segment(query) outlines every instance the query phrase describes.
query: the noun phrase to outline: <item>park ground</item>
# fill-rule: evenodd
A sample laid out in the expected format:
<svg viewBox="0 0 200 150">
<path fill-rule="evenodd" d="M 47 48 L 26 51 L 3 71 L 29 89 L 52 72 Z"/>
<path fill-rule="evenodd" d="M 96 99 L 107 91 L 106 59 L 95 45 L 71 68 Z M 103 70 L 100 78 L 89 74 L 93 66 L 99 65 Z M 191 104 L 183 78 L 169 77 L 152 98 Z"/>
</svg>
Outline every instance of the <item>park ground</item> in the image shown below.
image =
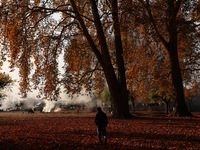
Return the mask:
<svg viewBox="0 0 200 150">
<path fill-rule="evenodd" d="M 167 149 L 172 150 L 200 150 L 200 114 L 194 114 L 195 117 L 176 118 L 172 117 L 168 117 L 161 113 L 153 112 L 138 112 L 135 114 L 135 118 L 126 120 L 118 119 L 113 119 L 109 113 L 108 116 L 109 123 L 107 128 L 108 138 L 108 145 L 99 145 L 96 133 L 96 128 L 94 121 L 95 113 L 83 112 L 78 113 L 76 112 L 62 111 L 58 113 L 43 113 L 35 112 L 34 114 L 30 114 L 19 111 L 17 112 L 0 112 L 0 150 L 55 150 L 86 149 L 96 150 L 101 149 L 110 150 L 114 149 L 118 150 L 123 149 L 138 150 L 142 149 L 145 150 L 154 149 L 163 150 Z"/>
</svg>

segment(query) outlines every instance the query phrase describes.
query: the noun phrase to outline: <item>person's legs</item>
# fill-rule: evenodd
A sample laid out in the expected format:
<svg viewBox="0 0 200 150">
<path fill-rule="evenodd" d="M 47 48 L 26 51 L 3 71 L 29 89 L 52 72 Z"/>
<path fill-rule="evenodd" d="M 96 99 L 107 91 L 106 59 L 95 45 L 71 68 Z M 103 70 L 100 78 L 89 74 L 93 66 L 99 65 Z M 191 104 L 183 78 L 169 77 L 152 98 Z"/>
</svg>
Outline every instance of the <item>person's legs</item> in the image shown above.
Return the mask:
<svg viewBox="0 0 200 150">
<path fill-rule="evenodd" d="M 103 127 L 102 130 L 102 136 L 103 134 L 105 144 L 107 144 L 107 138 L 106 127 Z"/>
<path fill-rule="evenodd" d="M 97 129 L 97 133 L 98 137 L 100 143 L 102 143 L 101 136 L 101 131 L 102 133 L 101 128 L 98 127 Z"/>
</svg>

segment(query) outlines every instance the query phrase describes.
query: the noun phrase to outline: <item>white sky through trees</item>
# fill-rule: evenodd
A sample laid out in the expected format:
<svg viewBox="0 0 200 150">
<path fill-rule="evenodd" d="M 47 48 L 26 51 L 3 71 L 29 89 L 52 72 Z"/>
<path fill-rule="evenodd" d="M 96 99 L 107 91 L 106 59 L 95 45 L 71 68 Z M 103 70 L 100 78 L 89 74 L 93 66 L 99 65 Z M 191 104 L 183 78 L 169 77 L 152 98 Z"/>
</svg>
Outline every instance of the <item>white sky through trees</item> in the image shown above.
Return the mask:
<svg viewBox="0 0 200 150">
<path fill-rule="evenodd" d="M 8 57 L 6 63 L 5 61 L 2 67 L 2 71 L 1 69 L 0 72 L 4 73 L 2 72 L 4 72 L 9 75 L 12 79 L 12 80 L 16 80 L 16 82 L 15 82 L 13 87 L 12 88 L 12 93 L 14 93 L 14 95 L 19 94 L 19 85 L 18 81 L 20 80 L 19 73 L 19 69 L 15 67 L 14 69 L 10 69 L 9 65 L 10 67 L 10 65 L 8 61 L 9 59 Z M 63 55 L 61 55 L 59 59 L 59 70 L 62 74 L 63 73 L 62 68 L 64 64 L 63 63 Z M 54 13 L 53 16 L 54 19 L 58 21 L 61 17 L 61 14 L 57 13 Z M 35 94 L 33 95 L 36 95 L 36 93 L 34 92 Z M 1 46 L 0 49 L 1 51 Z"/>
</svg>

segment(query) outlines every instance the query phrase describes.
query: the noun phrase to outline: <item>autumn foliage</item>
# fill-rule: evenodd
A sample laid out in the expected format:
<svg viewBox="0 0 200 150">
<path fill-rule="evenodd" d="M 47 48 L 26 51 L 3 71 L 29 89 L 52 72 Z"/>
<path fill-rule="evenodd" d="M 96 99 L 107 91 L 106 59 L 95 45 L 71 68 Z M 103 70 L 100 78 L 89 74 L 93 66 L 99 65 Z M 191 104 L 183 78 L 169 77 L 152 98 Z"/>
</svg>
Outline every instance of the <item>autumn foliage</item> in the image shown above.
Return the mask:
<svg viewBox="0 0 200 150">
<path fill-rule="evenodd" d="M 128 91 L 136 93 L 138 98 L 143 99 L 147 99 L 149 93 L 160 89 L 173 95 L 174 108 L 174 116 L 192 116 L 185 105 L 185 95 L 188 97 L 198 92 L 199 64 L 199 15 L 200 1 L 178 0 L 158 1 L 142 0 L 128 0 L 124 1 L 114 0 L 105 0 L 101 1 L 87 0 L 71 0 L 67 1 L 59 0 L 35 0 L 37 1 L 25 0 L 20 1 L 12 0 L 5 0 L 0 3 L 0 31 L 3 54 L 11 58 L 11 67 L 18 67 L 20 71 L 20 91 L 23 97 L 26 97 L 28 92 L 33 88 L 39 89 L 40 95 L 52 100 L 57 100 L 62 87 L 69 94 L 79 93 L 83 87 L 88 91 L 91 91 L 99 94 L 106 84 L 109 88 L 111 95 L 111 99 L 115 108 L 113 113 L 116 118 L 130 118 L 131 116 L 128 110 Z M 61 56 L 64 64 L 61 73 L 59 64 Z M 187 91 L 188 86 L 191 90 Z"/>
<path fill-rule="evenodd" d="M 109 118 L 109 123 L 107 128 L 108 136 L 108 145 L 99 145 L 96 133 L 96 127 L 94 121 L 95 113 L 90 113 L 82 112 L 78 114 L 74 112 L 69 112 L 51 113 L 43 114 L 36 112 L 36 114 L 30 114 L 19 112 L 2 112 L 0 115 L 1 118 L 0 123 L 0 149 L 18 149 L 22 150 L 29 149 L 37 150 L 52 149 L 60 149 L 58 150 L 67 149 L 112 149 L 170 149 L 175 150 L 180 149 L 189 149 L 198 150 L 200 147 L 200 139 L 199 135 L 200 131 L 200 118 L 172 118 L 159 115 L 155 116 L 147 116 L 143 114 L 138 114 L 136 118 L 127 120 L 115 119 Z"/>
</svg>

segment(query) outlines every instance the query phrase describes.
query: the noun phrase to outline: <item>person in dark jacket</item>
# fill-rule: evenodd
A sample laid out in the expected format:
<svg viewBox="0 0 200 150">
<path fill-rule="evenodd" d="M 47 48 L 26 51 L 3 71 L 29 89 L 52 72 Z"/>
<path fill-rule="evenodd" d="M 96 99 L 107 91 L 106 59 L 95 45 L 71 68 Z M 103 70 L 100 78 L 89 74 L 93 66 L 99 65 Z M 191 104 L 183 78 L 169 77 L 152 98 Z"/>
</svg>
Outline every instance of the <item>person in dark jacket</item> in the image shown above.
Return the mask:
<svg viewBox="0 0 200 150">
<path fill-rule="evenodd" d="M 98 112 L 96 115 L 95 120 L 95 122 L 97 126 L 97 133 L 99 140 L 99 141 L 102 145 L 102 139 L 101 141 L 102 134 L 104 138 L 104 143 L 107 144 L 107 136 L 106 129 L 108 122 L 107 115 L 102 111 L 101 107 L 99 107 L 97 108 Z"/>
</svg>

